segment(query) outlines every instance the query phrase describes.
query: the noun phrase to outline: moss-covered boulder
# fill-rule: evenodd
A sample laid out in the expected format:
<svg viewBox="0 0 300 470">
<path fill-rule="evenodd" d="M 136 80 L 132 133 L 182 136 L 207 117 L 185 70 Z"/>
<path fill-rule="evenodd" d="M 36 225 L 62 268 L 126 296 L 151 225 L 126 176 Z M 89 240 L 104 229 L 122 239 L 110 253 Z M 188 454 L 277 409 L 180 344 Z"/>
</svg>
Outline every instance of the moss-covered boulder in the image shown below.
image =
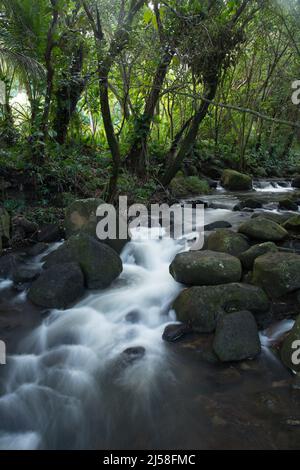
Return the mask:
<svg viewBox="0 0 300 470">
<path fill-rule="evenodd" d="M 300 256 L 296 254 L 283 253 L 280 252 L 276 253 L 270 253 L 260 257 L 255 260 L 253 272 L 253 282 L 257 285 L 263 288 L 270 298 L 277 299 L 289 293 L 296 291 L 300 289 Z"/>
<path fill-rule="evenodd" d="M 263 207 L 263 203 L 259 200 L 255 198 L 249 198 L 240 202 L 235 206 L 233 210 L 236 211 L 242 211 L 245 209 L 258 209 Z"/>
<path fill-rule="evenodd" d="M 242 311 L 229 314 L 220 319 L 217 325 L 213 346 L 214 351 L 219 359 L 223 362 L 227 362 L 240 361 L 256 357 L 261 351 L 261 345 L 256 322 L 254 316 L 248 311 Z"/>
<path fill-rule="evenodd" d="M 90 289 L 100 289 L 108 287 L 121 273 L 123 268 L 120 256 L 111 248 L 105 244 L 99 242 L 92 237 L 84 233 L 79 234 L 71 237 L 60 247 L 54 252 L 45 257 L 44 269 L 48 269 L 54 265 L 72 262 L 77 262 L 80 266 L 84 274 L 86 286 Z"/>
<path fill-rule="evenodd" d="M 210 333 L 214 331 L 218 320 L 227 314 L 236 311 L 247 310 L 255 314 L 261 314 L 269 311 L 270 306 L 270 302 L 262 289 L 258 287 L 246 284 L 236 283 L 217 286 L 194 287 L 182 291 L 175 301 L 173 305 L 178 320 L 190 326 L 196 331 L 203 333 Z"/>
<path fill-rule="evenodd" d="M 261 217 L 252 219 L 244 223 L 240 226 L 238 231 L 251 239 L 261 241 L 265 241 L 278 242 L 283 240 L 288 237 L 288 232 L 281 226 L 275 222 L 271 220 Z"/>
<path fill-rule="evenodd" d="M 282 361 L 287 367 L 296 372 L 300 373 L 300 314 L 297 319 L 293 328 L 285 340 L 282 346 L 281 351 L 281 357 Z"/>
<path fill-rule="evenodd" d="M 298 211 L 298 203 L 293 200 L 289 198 L 285 198 L 280 201 L 279 202 L 279 209 L 283 210 L 292 211 Z"/>
<path fill-rule="evenodd" d="M 251 219 L 262 218 L 270 220 L 280 225 L 284 224 L 291 216 L 290 214 L 281 214 L 273 212 L 263 211 L 265 212 L 256 213 L 252 215 Z"/>
<path fill-rule="evenodd" d="M 209 194 L 211 191 L 209 184 L 206 180 L 198 178 L 197 176 L 183 177 L 185 176 L 176 176 L 172 181 L 170 185 L 170 189 L 174 197 L 178 198 L 182 198 L 187 197 L 193 195 L 202 195 Z"/>
<path fill-rule="evenodd" d="M 66 210 L 65 219 L 65 226 L 66 234 L 67 238 L 78 233 L 83 232 L 87 233 L 92 236 L 96 237 L 97 216 L 96 215 L 97 208 L 105 202 L 101 199 L 97 198 L 89 198 L 91 199 L 76 200 L 69 205 Z"/>
<path fill-rule="evenodd" d="M 96 234 L 97 224 L 100 222 L 101 218 L 96 215 L 98 207 L 105 203 L 103 200 L 98 198 L 89 198 L 91 199 L 74 200 L 66 210 L 65 219 L 65 229 L 67 238 L 80 233 L 85 233 L 97 239 L 97 232 Z M 116 216 L 117 216 L 116 224 L 117 233 L 115 238 L 107 239 L 101 241 L 111 247 L 119 254 L 130 239 L 128 232 L 126 239 L 120 239 L 118 232 L 119 222 L 119 215 L 117 210 Z M 126 224 L 127 224 L 127 221 L 121 221 Z"/>
<path fill-rule="evenodd" d="M 248 270 L 252 270 L 255 260 L 259 257 L 271 252 L 271 253 L 278 252 L 278 247 L 272 242 L 266 242 L 264 243 L 252 246 L 250 249 L 240 255 L 239 258 L 241 261 L 244 268 L 244 269 Z"/>
<path fill-rule="evenodd" d="M 206 286 L 237 282 L 241 281 L 242 271 L 241 264 L 239 259 L 224 253 L 218 253 L 210 251 L 192 251 L 184 253 L 178 254 L 175 258 L 170 267 L 170 273 L 176 281 L 189 286 Z"/>
<path fill-rule="evenodd" d="M 81 270 L 78 264 L 74 263 L 68 263 L 66 264 L 56 265 L 45 271 L 41 275 L 31 286 L 28 293 L 28 298 L 35 304 L 42 307 L 54 309 L 64 309 L 73 305 L 84 293 L 84 278 Z"/>
<path fill-rule="evenodd" d="M 207 246 L 208 250 L 226 253 L 234 256 L 238 256 L 245 251 L 249 249 L 250 245 L 246 237 L 231 230 L 223 229 L 220 229 L 211 234 L 210 234 L 207 240 Z"/>
<path fill-rule="evenodd" d="M 252 178 L 249 176 L 230 169 L 225 169 L 222 175 L 221 182 L 221 183 L 224 188 L 232 191 L 236 191 L 251 190 L 253 185 Z"/>
<path fill-rule="evenodd" d="M 300 215 L 296 215 L 289 219 L 282 225 L 285 229 L 293 234 L 300 234 Z"/>
</svg>

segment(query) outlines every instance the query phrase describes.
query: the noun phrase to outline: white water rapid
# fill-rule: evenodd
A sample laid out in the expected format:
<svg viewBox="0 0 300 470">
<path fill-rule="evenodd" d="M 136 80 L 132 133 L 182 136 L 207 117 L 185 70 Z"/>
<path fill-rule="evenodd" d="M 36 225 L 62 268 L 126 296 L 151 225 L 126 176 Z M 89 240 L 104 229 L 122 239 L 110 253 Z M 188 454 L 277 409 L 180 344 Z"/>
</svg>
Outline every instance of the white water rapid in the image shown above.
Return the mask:
<svg viewBox="0 0 300 470">
<path fill-rule="evenodd" d="M 8 358 L 7 373 L 3 381 L 3 395 L 0 399 L 0 449 L 22 449 L 83 447 L 92 440 L 84 426 L 84 417 L 90 415 L 93 407 L 98 407 L 97 412 L 108 426 L 106 398 L 110 393 L 105 389 L 104 378 L 111 374 L 111 379 L 125 387 L 128 394 L 135 394 L 146 401 L 148 392 L 155 388 L 156 372 L 165 368 L 166 353 L 162 337 L 163 329 L 172 319 L 168 308 L 181 288 L 169 274 L 169 266 L 176 253 L 184 249 L 184 244 L 167 239 L 144 241 L 137 231 L 134 241 L 127 245 L 122 255 L 124 270 L 120 278 L 112 287 L 104 291 L 92 293 L 72 309 L 65 311 L 52 311 L 42 324 L 25 339 L 20 346 L 20 354 Z M 146 355 L 128 365 L 123 352 L 129 348 L 144 348 Z M 74 443 L 74 430 L 79 429 Z"/>
</svg>

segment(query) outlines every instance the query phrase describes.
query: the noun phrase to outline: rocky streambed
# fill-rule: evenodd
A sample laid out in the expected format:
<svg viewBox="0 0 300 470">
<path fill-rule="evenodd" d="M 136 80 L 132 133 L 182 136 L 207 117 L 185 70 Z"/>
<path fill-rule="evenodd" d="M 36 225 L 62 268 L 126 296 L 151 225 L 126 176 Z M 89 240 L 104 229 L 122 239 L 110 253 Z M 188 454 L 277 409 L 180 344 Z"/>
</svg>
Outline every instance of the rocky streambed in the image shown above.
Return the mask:
<svg viewBox="0 0 300 470">
<path fill-rule="evenodd" d="M 290 361 L 292 342 L 297 335 L 300 309 L 300 276 L 298 195 L 288 182 L 256 182 L 254 191 L 229 192 L 219 188 L 211 195 L 199 198 L 208 205 L 205 213 L 206 237 L 204 249 L 198 252 L 189 252 L 185 240 L 146 240 L 142 230 L 136 231 L 131 241 L 111 246 L 101 244 L 92 238 L 97 200 L 80 201 L 68 209 L 66 223 L 68 242 L 36 246 L 26 252 L 0 257 L 0 338 L 7 342 L 8 363 L 0 368 L 0 448 L 53 449 L 65 448 L 114 449 L 298 449 L 300 440 L 300 382 Z"/>
</svg>

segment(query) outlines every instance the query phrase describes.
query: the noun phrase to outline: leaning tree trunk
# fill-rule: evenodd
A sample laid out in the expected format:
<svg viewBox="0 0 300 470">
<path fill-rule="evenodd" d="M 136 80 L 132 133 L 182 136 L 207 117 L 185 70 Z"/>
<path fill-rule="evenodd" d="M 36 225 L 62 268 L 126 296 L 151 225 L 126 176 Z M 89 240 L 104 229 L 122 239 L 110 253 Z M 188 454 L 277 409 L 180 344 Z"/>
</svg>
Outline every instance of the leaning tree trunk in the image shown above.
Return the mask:
<svg viewBox="0 0 300 470">
<path fill-rule="evenodd" d="M 185 158 L 189 155 L 193 148 L 199 129 L 200 125 L 206 116 L 210 105 L 209 101 L 214 99 L 217 90 L 218 82 L 216 77 L 205 85 L 204 97 L 198 110 L 193 118 L 188 131 L 180 146 L 178 143 L 175 148 L 172 146 L 175 151 L 178 147 L 178 151 L 169 160 L 164 174 L 161 181 L 164 186 L 168 186 L 177 173 L 180 169 Z"/>
<path fill-rule="evenodd" d="M 145 176 L 147 169 L 147 144 L 149 135 L 154 117 L 156 107 L 159 101 L 161 91 L 166 75 L 174 54 L 174 52 L 167 49 L 159 64 L 155 75 L 150 93 L 146 102 L 144 111 L 139 121 L 136 125 L 135 138 L 127 158 L 128 165 L 132 172 L 141 177 Z"/>
<path fill-rule="evenodd" d="M 109 99 L 109 87 L 108 76 L 110 68 L 103 64 L 100 56 L 98 60 L 99 70 L 99 84 L 100 102 L 102 117 L 108 144 L 111 152 L 113 162 L 112 173 L 110 180 L 109 185 L 108 193 L 110 202 L 114 199 L 116 192 L 121 159 L 120 149 L 119 145 L 114 129 L 111 113 Z"/>
</svg>

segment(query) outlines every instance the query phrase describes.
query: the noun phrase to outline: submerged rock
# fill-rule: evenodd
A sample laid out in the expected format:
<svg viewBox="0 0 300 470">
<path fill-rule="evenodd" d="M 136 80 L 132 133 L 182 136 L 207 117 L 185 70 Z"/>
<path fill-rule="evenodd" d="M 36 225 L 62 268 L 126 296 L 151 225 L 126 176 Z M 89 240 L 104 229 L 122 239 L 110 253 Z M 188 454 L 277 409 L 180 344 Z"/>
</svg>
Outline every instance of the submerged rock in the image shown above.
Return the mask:
<svg viewBox="0 0 300 470">
<path fill-rule="evenodd" d="M 84 278 L 80 267 L 75 263 L 66 263 L 68 264 L 57 265 L 53 266 L 42 273 L 38 279 L 33 283 L 28 293 L 28 297 L 33 303 L 42 307 L 54 309 L 66 309 L 79 300 L 84 293 Z"/>
<path fill-rule="evenodd" d="M 252 270 L 255 260 L 259 257 L 271 252 L 278 252 L 278 247 L 272 242 L 264 242 L 266 243 L 259 244 L 252 247 L 248 250 L 240 255 L 239 257 L 241 261 L 244 268 L 248 270 Z"/>
<path fill-rule="evenodd" d="M 281 350 L 281 358 L 283 363 L 290 369 L 299 373 L 300 371 L 300 315 L 299 315 L 293 328 L 283 343 Z"/>
<path fill-rule="evenodd" d="M 218 320 L 226 314 L 235 311 L 247 310 L 255 314 L 267 313 L 270 307 L 270 303 L 264 291 L 258 287 L 245 284 L 235 283 L 211 287 L 195 287 L 185 290 L 178 296 L 173 305 L 178 320 L 186 324 L 201 333 L 210 333 L 214 331 Z"/>
<path fill-rule="evenodd" d="M 210 234 L 207 240 L 207 249 L 213 251 L 226 253 L 235 256 L 237 256 L 249 249 L 250 245 L 246 237 L 231 230 L 224 229 L 220 229 L 214 233 Z"/>
<path fill-rule="evenodd" d="M 300 256 L 296 254 L 282 253 L 270 253 L 256 259 L 253 272 L 253 282 L 257 285 L 263 288 L 270 298 L 277 299 L 291 292 L 297 291 L 300 287 Z"/>
<path fill-rule="evenodd" d="M 261 345 L 259 337 L 257 325 L 254 317 L 249 311 L 233 312 L 225 316 L 218 322 L 215 336 L 213 346 L 214 351 L 220 360 L 224 362 L 241 361 L 247 359 L 251 359 L 257 356 L 261 351 Z"/>
<path fill-rule="evenodd" d="M 123 351 L 121 357 L 121 362 L 123 366 L 127 366 L 137 361 L 142 359 L 146 354 L 146 349 L 143 347 L 132 347 Z"/>
<path fill-rule="evenodd" d="M 221 183 L 224 188 L 229 190 L 236 191 L 251 190 L 253 185 L 252 179 L 250 176 L 240 173 L 236 171 L 227 169 L 228 170 L 224 170 L 223 175 L 222 173 Z"/>
<path fill-rule="evenodd" d="M 239 228 L 239 232 L 254 240 L 265 241 L 278 242 L 283 240 L 288 237 L 288 232 L 282 227 L 278 224 L 268 219 L 262 217 L 258 217 L 250 220 L 242 224 Z"/>
<path fill-rule="evenodd" d="M 135 324 L 139 323 L 141 320 L 141 312 L 138 310 L 133 310 L 128 313 L 127 313 L 125 318 L 126 322 L 130 323 Z"/>
<path fill-rule="evenodd" d="M 122 272 L 123 268 L 121 259 L 117 253 L 111 248 L 105 244 L 99 242 L 87 234 L 81 233 L 70 238 L 60 247 L 54 252 L 45 257 L 45 261 L 44 268 L 47 269 L 54 265 L 71 262 L 77 262 L 80 266 L 84 275 L 86 286 L 90 289 L 100 289 L 108 287 Z"/>
<path fill-rule="evenodd" d="M 211 285 L 216 285 L 240 281 L 242 274 L 241 264 L 239 259 L 224 253 L 218 253 L 210 251 L 191 251 L 186 253 L 181 253 L 176 256 L 170 267 L 170 273 L 176 281 L 186 285 L 194 286 Z"/>
</svg>

